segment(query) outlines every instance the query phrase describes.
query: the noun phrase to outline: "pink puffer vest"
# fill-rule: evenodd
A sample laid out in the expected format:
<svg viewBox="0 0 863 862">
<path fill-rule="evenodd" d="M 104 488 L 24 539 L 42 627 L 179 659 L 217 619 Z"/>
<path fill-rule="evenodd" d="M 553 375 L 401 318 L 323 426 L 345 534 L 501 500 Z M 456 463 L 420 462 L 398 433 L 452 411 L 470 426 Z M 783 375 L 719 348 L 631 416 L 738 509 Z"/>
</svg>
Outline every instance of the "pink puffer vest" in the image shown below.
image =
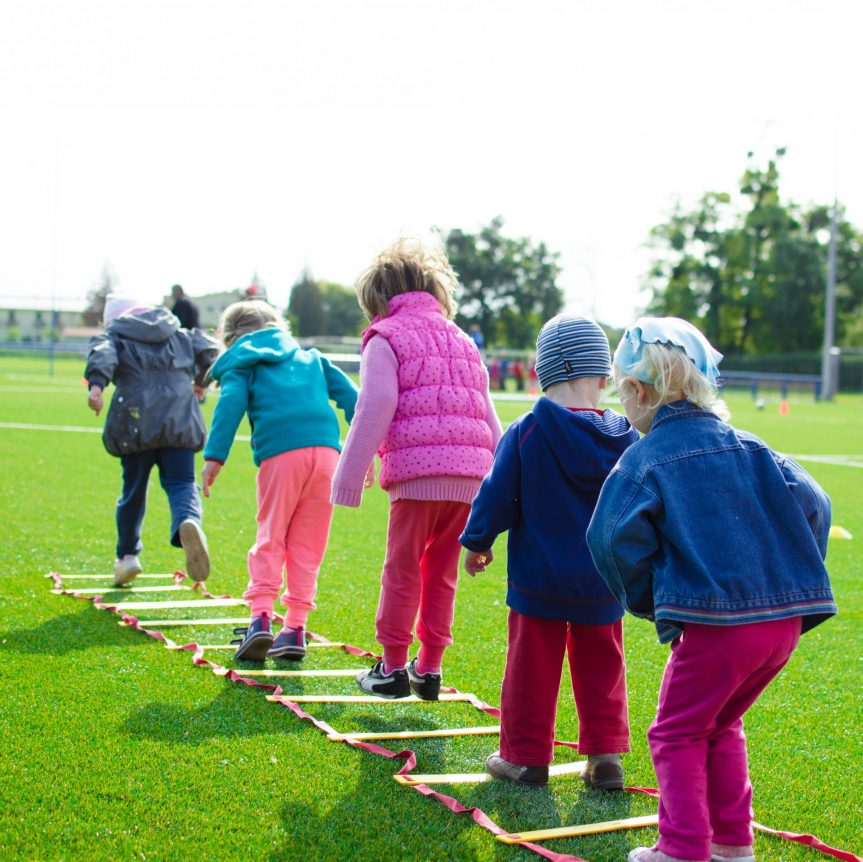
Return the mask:
<svg viewBox="0 0 863 862">
<path fill-rule="evenodd" d="M 380 450 L 382 464 L 379 482 L 384 490 L 400 482 L 428 477 L 458 477 L 482 479 L 491 468 L 493 453 L 493 435 L 486 418 L 486 397 L 487 379 L 480 355 L 473 341 L 454 324 L 444 317 L 439 303 L 431 294 L 418 291 L 395 296 L 389 303 L 387 317 L 375 319 L 364 334 L 363 346 L 375 335 L 386 338 L 398 361 L 398 401 L 394 418 Z"/>
</svg>

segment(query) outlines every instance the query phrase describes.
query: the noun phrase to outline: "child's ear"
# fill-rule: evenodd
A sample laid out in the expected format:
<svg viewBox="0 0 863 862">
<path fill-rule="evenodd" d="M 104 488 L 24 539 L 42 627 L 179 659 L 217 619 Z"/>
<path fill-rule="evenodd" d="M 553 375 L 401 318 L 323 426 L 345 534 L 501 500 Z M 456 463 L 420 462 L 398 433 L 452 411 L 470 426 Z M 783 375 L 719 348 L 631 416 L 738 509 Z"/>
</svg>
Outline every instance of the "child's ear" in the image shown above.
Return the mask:
<svg viewBox="0 0 863 862">
<path fill-rule="evenodd" d="M 600 377 L 599 382 L 599 389 L 602 390 L 606 388 L 607 386 L 607 382 L 608 378 L 606 377 Z"/>
<path fill-rule="evenodd" d="M 647 389 L 646 385 L 643 381 L 633 378 L 632 381 L 635 387 L 637 395 L 637 402 L 638 406 L 643 406 L 647 400 Z"/>
</svg>

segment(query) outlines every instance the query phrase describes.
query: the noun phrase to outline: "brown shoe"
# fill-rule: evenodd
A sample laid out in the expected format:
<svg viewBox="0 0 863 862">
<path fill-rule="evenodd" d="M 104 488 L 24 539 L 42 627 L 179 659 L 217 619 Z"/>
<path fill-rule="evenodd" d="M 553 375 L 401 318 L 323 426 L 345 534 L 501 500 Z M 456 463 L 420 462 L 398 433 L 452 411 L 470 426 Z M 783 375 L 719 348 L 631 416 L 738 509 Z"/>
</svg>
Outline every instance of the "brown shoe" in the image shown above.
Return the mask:
<svg viewBox="0 0 863 862">
<path fill-rule="evenodd" d="M 498 751 L 488 757 L 486 763 L 486 771 L 495 778 L 533 787 L 547 786 L 549 773 L 548 765 L 524 766 L 510 763 L 502 758 Z"/>
<path fill-rule="evenodd" d="M 600 755 L 588 756 L 587 766 L 583 774 L 583 778 L 587 785 L 592 788 L 606 790 L 622 790 L 624 786 L 624 772 L 619 753 L 610 755 Z"/>
</svg>

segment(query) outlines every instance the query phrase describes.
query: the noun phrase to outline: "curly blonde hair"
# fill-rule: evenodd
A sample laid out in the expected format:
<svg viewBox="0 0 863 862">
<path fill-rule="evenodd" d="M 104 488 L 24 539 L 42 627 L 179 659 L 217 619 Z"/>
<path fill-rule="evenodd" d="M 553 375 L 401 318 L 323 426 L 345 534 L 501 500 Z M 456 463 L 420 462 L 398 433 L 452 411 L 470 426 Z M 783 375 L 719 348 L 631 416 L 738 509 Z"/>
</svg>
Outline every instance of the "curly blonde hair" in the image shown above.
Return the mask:
<svg viewBox="0 0 863 862">
<path fill-rule="evenodd" d="M 716 388 L 688 357 L 684 349 L 670 344 L 656 342 L 643 344 L 640 361 L 625 374 L 615 363 L 613 367 L 613 377 L 615 388 L 619 391 L 632 384 L 632 378 L 650 381 L 656 392 L 657 402 L 648 406 L 653 409 L 669 402 L 673 394 L 681 393 L 684 398 L 702 409 L 709 410 L 725 421 L 730 417 L 730 411 Z"/>
<path fill-rule="evenodd" d="M 245 300 L 234 303 L 226 308 L 222 315 L 218 329 L 218 333 L 226 347 L 230 347 L 234 342 L 242 336 L 266 328 L 275 328 L 288 331 L 288 325 L 275 308 L 263 301 L 259 300 Z"/>
<path fill-rule="evenodd" d="M 456 312 L 454 293 L 457 283 L 457 277 L 442 247 L 431 248 L 413 238 L 403 238 L 378 254 L 369 267 L 358 277 L 355 286 L 361 308 L 369 319 L 386 316 L 389 302 L 393 297 L 407 292 L 422 291 L 432 294 L 439 302 L 447 319 L 453 319 Z"/>
</svg>

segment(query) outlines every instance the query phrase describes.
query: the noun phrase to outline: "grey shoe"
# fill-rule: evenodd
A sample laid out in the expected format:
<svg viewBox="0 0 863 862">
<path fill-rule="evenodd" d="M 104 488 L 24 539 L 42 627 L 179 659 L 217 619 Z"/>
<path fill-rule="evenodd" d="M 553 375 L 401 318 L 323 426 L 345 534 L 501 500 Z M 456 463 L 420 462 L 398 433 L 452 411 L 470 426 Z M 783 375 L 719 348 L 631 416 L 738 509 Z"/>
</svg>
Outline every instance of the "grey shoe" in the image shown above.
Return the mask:
<svg viewBox="0 0 863 862">
<path fill-rule="evenodd" d="M 135 555 L 127 555 L 115 561 L 113 587 L 121 587 L 132 582 L 142 570 L 138 557 Z"/>
<path fill-rule="evenodd" d="M 513 764 L 503 759 L 498 751 L 488 757 L 486 763 L 486 771 L 495 778 L 532 787 L 539 787 L 547 785 L 549 772 L 548 765 L 524 766 Z"/>
<path fill-rule="evenodd" d="M 186 563 L 186 573 L 193 581 L 200 582 L 206 580 L 210 572 L 210 560 L 205 536 L 199 524 L 190 518 L 181 523 L 179 530 L 179 539 L 185 553 Z"/>
<path fill-rule="evenodd" d="M 624 786 L 624 772 L 619 753 L 606 755 L 589 755 L 586 768 L 582 777 L 586 784 L 592 788 L 604 790 L 622 790 Z"/>
</svg>

